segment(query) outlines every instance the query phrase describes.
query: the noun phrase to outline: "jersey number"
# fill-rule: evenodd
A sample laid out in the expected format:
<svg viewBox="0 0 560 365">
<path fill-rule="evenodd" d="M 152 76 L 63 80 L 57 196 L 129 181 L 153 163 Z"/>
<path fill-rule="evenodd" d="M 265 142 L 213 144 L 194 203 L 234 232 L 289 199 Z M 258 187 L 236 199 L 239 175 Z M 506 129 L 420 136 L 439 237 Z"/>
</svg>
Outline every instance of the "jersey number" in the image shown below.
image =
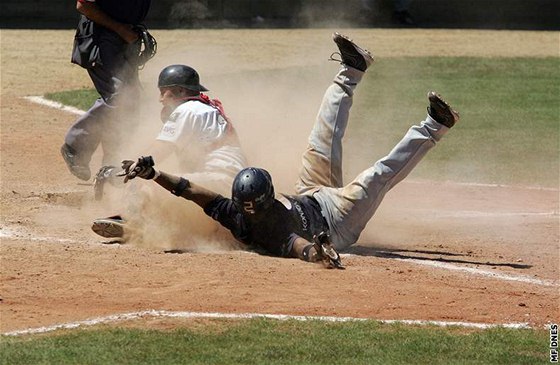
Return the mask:
<svg viewBox="0 0 560 365">
<path fill-rule="evenodd" d="M 244 210 L 249 213 L 251 214 L 255 214 L 254 206 L 252 201 L 245 201 L 244 204 Z"/>
</svg>

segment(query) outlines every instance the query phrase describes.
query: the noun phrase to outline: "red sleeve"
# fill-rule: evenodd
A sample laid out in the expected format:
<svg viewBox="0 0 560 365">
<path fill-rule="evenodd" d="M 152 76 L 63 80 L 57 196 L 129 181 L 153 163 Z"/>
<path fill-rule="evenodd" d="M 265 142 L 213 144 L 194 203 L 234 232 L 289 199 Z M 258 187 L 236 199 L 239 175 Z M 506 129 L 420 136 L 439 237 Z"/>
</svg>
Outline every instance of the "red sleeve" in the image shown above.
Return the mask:
<svg viewBox="0 0 560 365">
<path fill-rule="evenodd" d="M 94 3 L 97 1 L 93 0 L 76 0 L 80 3 Z"/>
</svg>

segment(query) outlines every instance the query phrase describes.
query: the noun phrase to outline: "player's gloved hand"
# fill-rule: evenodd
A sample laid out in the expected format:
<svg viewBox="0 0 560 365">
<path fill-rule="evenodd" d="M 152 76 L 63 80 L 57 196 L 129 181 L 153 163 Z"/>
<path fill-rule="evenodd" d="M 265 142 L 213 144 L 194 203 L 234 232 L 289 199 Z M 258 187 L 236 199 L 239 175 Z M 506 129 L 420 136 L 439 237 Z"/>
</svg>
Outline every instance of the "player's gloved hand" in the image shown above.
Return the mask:
<svg viewBox="0 0 560 365">
<path fill-rule="evenodd" d="M 142 156 L 135 162 L 131 160 L 126 160 L 122 161 L 122 167 L 123 171 L 118 174 L 118 176 L 124 176 L 124 183 L 128 182 L 128 181 L 137 177 L 148 180 L 152 179 L 156 176 L 156 172 L 154 168 L 154 161 L 152 157 L 148 156 L 144 157 Z"/>
<path fill-rule="evenodd" d="M 107 182 L 111 182 L 113 185 L 116 181 L 117 171 L 117 167 L 108 165 L 109 166 L 104 166 L 100 168 L 96 175 L 94 179 L 94 188 L 95 200 L 99 200 L 102 198 L 104 185 Z"/>
<path fill-rule="evenodd" d="M 330 240 L 330 235 L 326 232 L 323 231 L 313 237 L 314 246 L 317 252 L 318 257 L 322 260 L 326 267 L 330 269 L 334 268 L 339 269 L 345 269 L 341 262 L 340 256 L 335 249 Z"/>
</svg>

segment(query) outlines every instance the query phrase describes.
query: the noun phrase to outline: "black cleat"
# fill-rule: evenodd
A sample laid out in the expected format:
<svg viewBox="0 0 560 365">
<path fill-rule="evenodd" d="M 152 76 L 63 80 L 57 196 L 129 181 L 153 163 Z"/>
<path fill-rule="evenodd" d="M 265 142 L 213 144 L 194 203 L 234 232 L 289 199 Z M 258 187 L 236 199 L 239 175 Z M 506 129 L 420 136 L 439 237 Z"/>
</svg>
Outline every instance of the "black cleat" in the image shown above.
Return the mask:
<svg viewBox="0 0 560 365">
<path fill-rule="evenodd" d="M 430 105 L 427 109 L 430 116 L 437 122 L 450 128 L 452 127 L 459 121 L 460 117 L 459 113 L 452 109 L 449 104 L 444 101 L 440 95 L 433 91 L 428 93 L 428 97 Z"/>
<path fill-rule="evenodd" d="M 82 180 L 87 181 L 91 178 L 91 172 L 89 167 L 87 164 L 83 164 L 77 160 L 76 151 L 75 153 L 74 149 L 65 143 L 62 146 L 60 151 L 63 158 L 66 163 L 69 170 L 73 175 Z"/>
<path fill-rule="evenodd" d="M 340 62 L 350 67 L 352 67 L 364 72 L 370 66 L 374 59 L 370 52 L 358 46 L 348 37 L 335 32 L 333 35 L 333 40 L 339 48 L 341 58 Z"/>
</svg>

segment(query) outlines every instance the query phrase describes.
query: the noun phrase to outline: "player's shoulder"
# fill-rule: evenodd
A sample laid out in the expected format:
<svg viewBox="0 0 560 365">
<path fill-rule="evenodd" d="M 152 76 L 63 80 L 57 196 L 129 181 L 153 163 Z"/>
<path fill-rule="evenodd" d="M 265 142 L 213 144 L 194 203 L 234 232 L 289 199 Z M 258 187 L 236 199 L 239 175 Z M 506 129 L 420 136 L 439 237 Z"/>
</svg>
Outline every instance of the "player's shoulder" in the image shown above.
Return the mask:
<svg viewBox="0 0 560 365">
<path fill-rule="evenodd" d="M 292 203 L 289 197 L 289 196 L 282 194 L 276 194 L 275 199 L 281 203 L 286 209 L 291 210 L 292 208 Z"/>
<path fill-rule="evenodd" d="M 196 115 L 213 114 L 217 113 L 217 110 L 209 105 L 197 100 L 190 100 L 185 102 L 178 106 L 175 110 L 179 113 L 192 114 Z"/>
</svg>

